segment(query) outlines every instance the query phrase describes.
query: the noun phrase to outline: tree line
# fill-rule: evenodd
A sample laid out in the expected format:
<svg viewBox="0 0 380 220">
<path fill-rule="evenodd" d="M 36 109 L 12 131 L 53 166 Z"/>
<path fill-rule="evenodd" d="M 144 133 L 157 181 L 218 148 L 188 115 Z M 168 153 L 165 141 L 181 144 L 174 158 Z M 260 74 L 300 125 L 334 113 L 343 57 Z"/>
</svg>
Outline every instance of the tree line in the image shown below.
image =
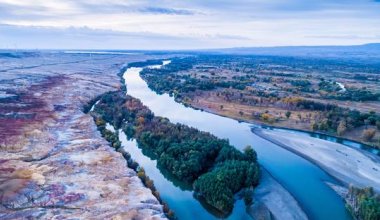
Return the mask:
<svg viewBox="0 0 380 220">
<path fill-rule="evenodd" d="M 221 212 L 226 214 L 232 212 L 234 201 L 234 194 L 244 188 L 250 188 L 256 186 L 259 180 L 259 166 L 257 160 L 256 152 L 249 146 L 242 152 L 231 146 L 227 140 L 220 139 L 209 133 L 181 124 L 177 124 L 171 123 L 168 119 L 156 116 L 145 106 L 139 100 L 120 92 L 109 92 L 102 96 L 94 111 L 100 118 L 112 124 L 117 128 L 121 128 L 129 138 L 135 138 L 140 146 L 147 155 L 157 160 L 159 167 L 164 169 L 181 181 L 192 184 L 195 196 L 202 199 Z M 111 134 L 108 138 L 113 143 L 119 144 Z"/>
<path fill-rule="evenodd" d="M 362 189 L 350 186 L 346 200 L 349 205 L 348 208 L 354 217 L 358 220 L 380 220 L 380 196 L 375 193 L 371 187 Z"/>
</svg>

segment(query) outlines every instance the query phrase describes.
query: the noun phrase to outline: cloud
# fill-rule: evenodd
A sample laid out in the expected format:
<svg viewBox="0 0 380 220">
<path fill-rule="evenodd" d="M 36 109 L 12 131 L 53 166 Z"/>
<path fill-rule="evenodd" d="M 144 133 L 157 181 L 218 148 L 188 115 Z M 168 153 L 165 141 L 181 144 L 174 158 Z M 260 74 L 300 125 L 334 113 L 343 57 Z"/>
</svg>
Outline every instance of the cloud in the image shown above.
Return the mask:
<svg viewBox="0 0 380 220">
<path fill-rule="evenodd" d="M 170 8 L 154 7 L 146 7 L 141 9 L 138 11 L 145 13 L 161 14 L 172 15 L 191 15 L 195 14 L 195 13 L 189 10 L 177 9 Z"/>
<path fill-rule="evenodd" d="M 45 49 L 119 49 L 140 50 L 190 49 L 213 48 L 218 48 L 212 43 L 216 40 L 222 40 L 230 46 L 234 46 L 238 41 L 248 41 L 248 39 L 237 36 L 229 36 L 209 35 L 201 37 L 167 35 L 150 32 L 131 32 L 113 31 L 101 29 L 93 29 L 86 27 L 74 27 L 62 28 L 30 26 L 0 25 L 0 40 L 0 48 L 6 48 Z M 29 40 L 24 40 L 26 35 Z"/>
<path fill-rule="evenodd" d="M 380 35 L 367 36 L 353 35 L 312 35 L 310 36 L 304 36 L 308 38 L 313 38 L 330 39 L 362 39 L 375 40 L 375 41 L 380 39 Z"/>
<path fill-rule="evenodd" d="M 50 42 L 56 42 L 60 39 L 48 39 L 63 36 L 69 42 L 77 36 L 79 41 L 86 41 L 85 35 L 92 44 L 86 42 L 82 44 L 91 47 L 98 47 L 100 43 L 104 47 L 116 47 L 116 41 L 120 48 L 136 47 L 131 42 L 142 42 L 152 48 L 185 48 L 247 46 L 307 45 L 332 44 L 350 44 L 367 43 L 380 40 L 380 7 L 379 0 L 234 0 L 201 0 L 183 1 L 161 0 L 48 0 L 0 0 L 0 22 L 9 32 L 0 31 L 0 46 L 16 44 L 25 47 L 38 45 L 44 48 Z M 58 44 L 69 47 L 77 45 L 73 43 L 66 43 L 63 39 Z M 146 44 L 149 39 L 150 43 Z"/>
</svg>

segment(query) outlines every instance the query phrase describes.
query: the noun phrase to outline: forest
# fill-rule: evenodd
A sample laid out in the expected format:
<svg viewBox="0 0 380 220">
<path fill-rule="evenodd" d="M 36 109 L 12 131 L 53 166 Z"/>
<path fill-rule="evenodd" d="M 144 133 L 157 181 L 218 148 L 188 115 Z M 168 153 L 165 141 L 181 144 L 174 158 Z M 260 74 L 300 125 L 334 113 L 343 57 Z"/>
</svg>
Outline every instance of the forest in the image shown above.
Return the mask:
<svg viewBox="0 0 380 220">
<path fill-rule="evenodd" d="M 380 74 L 377 74 L 375 67 L 356 64 L 342 64 L 337 61 L 333 61 L 293 58 L 254 56 L 200 55 L 196 57 L 172 58 L 170 64 L 158 69 L 145 68 L 141 73 L 142 78 L 147 82 L 150 88 L 160 94 L 167 93 L 173 96 L 176 101 L 198 108 L 208 108 L 219 114 L 240 119 L 278 126 L 303 130 L 314 131 L 350 138 L 380 148 L 380 114 L 376 111 L 378 110 L 380 94 L 379 87 Z M 329 72 L 338 70 L 345 73 L 335 74 Z M 357 80 L 358 76 L 365 76 L 365 79 Z M 365 70 L 369 73 L 356 74 Z M 345 87 L 342 83 L 349 85 Z M 208 103 L 206 107 L 203 103 Z"/>
<path fill-rule="evenodd" d="M 232 211 L 234 202 L 234 194 L 245 188 L 255 187 L 258 183 L 260 173 L 256 152 L 248 145 L 243 153 L 229 144 L 228 140 L 223 140 L 216 137 L 209 133 L 180 124 L 173 124 L 168 119 L 156 116 L 138 100 L 120 91 L 105 93 L 94 109 L 95 121 L 103 120 L 114 125 L 117 128 L 121 128 L 129 138 L 135 138 L 139 146 L 150 156 L 157 160 L 159 166 L 167 171 L 179 180 L 193 185 L 195 196 L 204 200 L 210 205 L 223 213 L 229 213 Z M 111 142 L 114 147 L 120 146 L 116 136 L 111 134 L 106 134 L 106 138 Z"/>
<path fill-rule="evenodd" d="M 349 188 L 349 192 L 346 200 L 347 200 L 350 205 L 348 208 L 355 218 L 359 220 L 376 220 L 380 219 L 380 196 L 375 194 L 372 188 L 365 188 L 361 189 L 350 186 Z"/>
</svg>

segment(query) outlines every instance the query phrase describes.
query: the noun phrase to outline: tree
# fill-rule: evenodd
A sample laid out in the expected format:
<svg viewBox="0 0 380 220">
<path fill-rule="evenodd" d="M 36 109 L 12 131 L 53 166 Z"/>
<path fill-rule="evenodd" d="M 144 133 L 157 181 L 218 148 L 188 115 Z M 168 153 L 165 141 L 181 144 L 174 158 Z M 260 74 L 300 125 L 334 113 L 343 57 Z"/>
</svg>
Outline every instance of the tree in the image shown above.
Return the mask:
<svg viewBox="0 0 380 220">
<path fill-rule="evenodd" d="M 365 129 L 362 134 L 362 138 L 366 141 L 372 141 L 372 140 L 376 133 L 376 130 L 374 129 L 368 128 L 370 129 Z"/>
<path fill-rule="evenodd" d="M 139 125 L 143 124 L 145 121 L 144 117 L 142 117 L 140 116 L 137 120 Z"/>
<path fill-rule="evenodd" d="M 244 115 L 244 112 L 240 111 L 239 110 L 239 115 L 242 116 Z"/>
<path fill-rule="evenodd" d="M 261 115 L 261 119 L 264 121 L 269 121 L 271 117 L 271 115 L 267 113 L 262 113 Z"/>
<path fill-rule="evenodd" d="M 256 161 L 257 159 L 257 155 L 255 151 L 252 147 L 253 146 L 248 145 L 244 148 L 244 152 L 246 156 L 247 156 L 250 161 Z"/>
<path fill-rule="evenodd" d="M 347 128 L 346 122 L 343 120 L 342 119 L 339 123 L 338 127 L 337 128 L 337 134 L 340 136 L 344 134 L 346 132 Z"/>
<path fill-rule="evenodd" d="M 349 203 L 349 207 L 352 214 L 354 215 L 355 219 L 362 220 L 376 220 L 380 219 L 380 197 L 376 196 L 376 195 L 371 187 L 362 189 L 353 187 L 354 186 L 350 186 L 349 189 L 348 194 L 348 198 L 351 202 Z"/>
<path fill-rule="evenodd" d="M 310 128 L 314 131 L 318 130 L 318 124 L 316 122 L 312 122 L 310 126 Z"/>
<path fill-rule="evenodd" d="M 366 128 L 368 128 L 369 123 L 370 125 L 370 120 L 366 119 L 365 118 L 364 123 Z"/>
<path fill-rule="evenodd" d="M 287 119 L 289 119 L 291 115 L 291 112 L 289 111 L 287 111 L 285 115 L 286 115 Z"/>
<path fill-rule="evenodd" d="M 97 124 L 103 125 L 100 129 L 103 136 L 116 147 L 120 145 L 117 134 L 107 130 L 104 127 L 105 122 L 114 124 L 115 121 L 124 122 L 122 130 L 130 132 L 130 138 L 135 138 L 143 152 L 157 160 L 158 167 L 163 169 L 181 182 L 191 183 L 196 194 L 203 197 L 207 203 L 223 212 L 228 213 L 232 210 L 234 202 L 234 194 L 244 188 L 250 188 L 257 185 L 260 173 L 259 166 L 256 159 L 256 153 L 251 147 L 247 147 L 244 153 L 238 150 L 229 144 L 228 140 L 219 139 L 211 134 L 185 125 L 171 123 L 167 118 L 157 117 L 146 107 L 139 101 L 130 96 L 126 96 L 123 92 L 108 93 L 99 105 L 97 110 L 103 121 L 99 120 Z M 155 196 L 159 197 L 159 193 L 156 190 L 153 182 L 145 173 L 144 168 L 137 169 L 137 174 L 146 187 L 150 188 Z M 133 166 L 133 162 L 130 158 L 130 155 L 126 155 L 128 165 L 136 169 L 137 165 Z"/>
</svg>

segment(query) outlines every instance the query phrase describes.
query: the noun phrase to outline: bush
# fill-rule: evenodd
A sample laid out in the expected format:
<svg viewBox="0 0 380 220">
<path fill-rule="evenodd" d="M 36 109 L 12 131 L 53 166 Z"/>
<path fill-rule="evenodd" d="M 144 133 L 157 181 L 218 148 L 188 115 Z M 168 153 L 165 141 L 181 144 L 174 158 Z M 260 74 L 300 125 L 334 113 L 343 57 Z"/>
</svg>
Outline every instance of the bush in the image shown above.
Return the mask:
<svg viewBox="0 0 380 220">
<path fill-rule="evenodd" d="M 362 134 L 362 138 L 366 141 L 372 141 L 374 136 L 375 136 L 376 132 L 376 131 L 377 130 L 373 129 L 369 128 L 371 129 L 365 129 Z"/>
<path fill-rule="evenodd" d="M 373 189 L 369 187 L 370 188 L 365 188 L 361 189 L 350 186 L 348 196 L 349 205 L 349 209 L 355 218 L 359 220 L 379 220 L 380 218 L 380 197 L 374 193 Z"/>
<path fill-rule="evenodd" d="M 212 171 L 205 174 L 201 176 L 195 181 L 194 185 L 194 189 L 197 195 L 202 197 L 211 205 L 219 210 L 226 212 L 232 211 L 233 206 L 234 202 L 233 195 L 241 189 L 243 188 L 257 185 L 259 177 L 258 174 L 258 167 L 256 163 L 251 163 L 247 161 L 242 161 L 230 160 L 223 163 L 218 164 Z"/>
</svg>

